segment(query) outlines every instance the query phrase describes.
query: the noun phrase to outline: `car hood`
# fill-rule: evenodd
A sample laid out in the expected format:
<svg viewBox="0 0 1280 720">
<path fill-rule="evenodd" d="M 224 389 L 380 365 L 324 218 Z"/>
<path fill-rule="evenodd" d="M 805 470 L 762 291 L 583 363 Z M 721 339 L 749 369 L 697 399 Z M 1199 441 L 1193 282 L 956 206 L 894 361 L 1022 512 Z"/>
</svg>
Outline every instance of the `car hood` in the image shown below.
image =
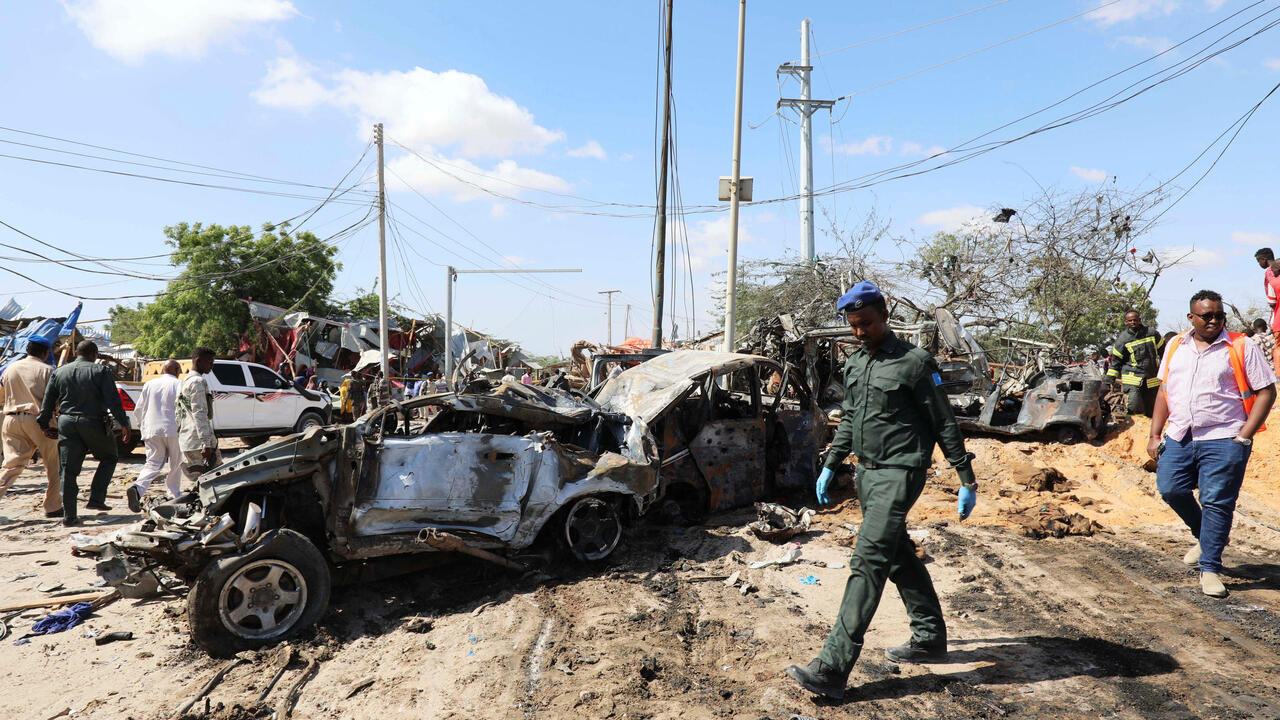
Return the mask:
<svg viewBox="0 0 1280 720">
<path fill-rule="evenodd" d="M 680 350 L 658 356 L 623 372 L 605 384 L 595 399 L 605 411 L 624 414 L 650 425 L 690 392 L 697 385 L 709 376 L 716 376 L 761 364 L 775 366 L 775 362 L 760 356 L 736 353 L 695 350 Z"/>
</svg>

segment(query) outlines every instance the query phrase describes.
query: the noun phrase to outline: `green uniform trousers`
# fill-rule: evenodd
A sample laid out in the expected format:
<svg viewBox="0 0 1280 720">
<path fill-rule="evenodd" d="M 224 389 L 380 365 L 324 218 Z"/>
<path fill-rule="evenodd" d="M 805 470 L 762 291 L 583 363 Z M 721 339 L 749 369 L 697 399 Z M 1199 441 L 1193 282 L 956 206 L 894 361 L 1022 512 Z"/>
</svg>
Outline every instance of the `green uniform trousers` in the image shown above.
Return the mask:
<svg viewBox="0 0 1280 720">
<path fill-rule="evenodd" d="M 892 580 L 897 586 L 909 616 L 913 638 L 918 642 L 932 645 L 946 642 L 946 629 L 939 600 L 924 563 L 915 555 L 906 530 L 906 516 L 924 488 L 926 469 L 868 468 L 859 467 L 856 476 L 856 488 L 863 511 L 863 520 L 850 563 L 850 573 L 837 619 L 819 656 L 821 662 L 847 675 L 861 652 L 865 633 L 878 606 L 887 580 Z"/>
<path fill-rule="evenodd" d="M 109 432 L 104 419 L 79 416 L 63 415 L 58 418 L 58 447 L 61 472 L 64 519 L 73 519 L 77 517 L 78 479 L 86 454 L 91 453 L 99 464 L 92 479 L 88 503 L 105 503 L 108 487 L 117 465 L 118 451 L 114 436 Z"/>
</svg>

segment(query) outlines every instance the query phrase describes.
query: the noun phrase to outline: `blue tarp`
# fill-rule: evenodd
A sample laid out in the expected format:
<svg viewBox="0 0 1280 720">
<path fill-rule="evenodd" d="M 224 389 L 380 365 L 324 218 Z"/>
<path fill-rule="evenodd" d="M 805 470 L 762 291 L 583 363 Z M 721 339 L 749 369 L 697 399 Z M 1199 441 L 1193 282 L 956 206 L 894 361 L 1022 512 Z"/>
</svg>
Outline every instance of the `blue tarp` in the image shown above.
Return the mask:
<svg viewBox="0 0 1280 720">
<path fill-rule="evenodd" d="M 0 337 L 0 377 L 7 365 L 25 355 L 28 339 L 35 337 L 43 337 L 51 347 L 55 345 L 60 336 L 70 336 L 75 329 L 82 306 L 78 304 L 71 314 L 64 320 L 47 318 L 32 323 L 25 328 L 9 336 Z M 51 365 L 54 358 L 51 354 L 49 359 Z"/>
</svg>

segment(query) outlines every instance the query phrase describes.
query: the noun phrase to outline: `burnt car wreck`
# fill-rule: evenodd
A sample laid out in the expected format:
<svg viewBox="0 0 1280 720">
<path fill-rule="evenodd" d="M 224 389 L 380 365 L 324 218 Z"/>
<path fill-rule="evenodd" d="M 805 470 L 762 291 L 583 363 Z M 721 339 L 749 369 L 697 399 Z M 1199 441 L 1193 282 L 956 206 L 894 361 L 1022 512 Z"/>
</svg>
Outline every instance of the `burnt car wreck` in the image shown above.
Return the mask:
<svg viewBox="0 0 1280 720">
<path fill-rule="evenodd" d="M 939 368 L 942 383 L 962 430 L 1015 437 L 1034 436 L 1069 444 L 1103 435 L 1110 414 L 1105 401 L 1105 382 L 1099 370 L 1090 364 L 1071 364 L 1056 356 L 1052 345 L 1011 337 L 1001 338 L 1001 355 L 1011 361 L 1003 363 L 989 363 L 988 352 L 945 307 L 926 311 L 912 310 L 913 321 L 894 315 L 889 324 L 896 334 L 933 354 Z M 839 420 L 843 389 L 839 373 L 848 356 L 859 345 L 846 325 L 802 329 L 789 314 L 759 322 L 743 341 L 744 348 L 785 362 L 802 376 L 805 388 L 818 399 L 833 421 Z"/>
<path fill-rule="evenodd" d="M 594 400 L 581 394 L 508 383 L 461 392 L 429 395 L 376 410 L 345 426 L 317 427 L 247 451 L 200 476 L 195 493 L 148 509 L 145 520 L 112 535 L 99 549 L 98 573 L 123 591 L 161 585 L 153 570 L 165 568 L 190 585 L 187 601 L 192 640 L 215 656 L 275 643 L 316 622 L 324 613 L 334 581 L 416 570 L 447 553 L 461 552 L 518 570 L 554 543 L 580 562 L 602 561 L 618 547 L 625 526 L 659 503 L 671 514 L 689 518 L 810 486 L 827 433 L 825 417 L 790 369 L 758 356 L 680 350 L 655 357 L 606 382 Z"/>
<path fill-rule="evenodd" d="M 509 558 L 542 539 L 556 540 L 579 561 L 596 561 L 608 556 L 620 542 L 624 523 L 637 519 L 658 496 L 658 468 L 655 443 L 642 422 L 603 410 L 589 400 L 554 390 L 506 384 L 488 392 L 432 395 L 385 407 L 345 426 L 318 427 L 250 450 L 200 476 L 196 492 L 149 510 L 144 521 L 114 534 L 103 550 L 97 571 L 110 582 L 126 586 L 159 565 L 189 582 L 188 609 L 193 640 L 215 656 L 274 643 L 314 623 L 326 610 L 333 573 L 346 568 L 427 553 L 462 551 L 510 566 L 520 566 Z"/>
</svg>

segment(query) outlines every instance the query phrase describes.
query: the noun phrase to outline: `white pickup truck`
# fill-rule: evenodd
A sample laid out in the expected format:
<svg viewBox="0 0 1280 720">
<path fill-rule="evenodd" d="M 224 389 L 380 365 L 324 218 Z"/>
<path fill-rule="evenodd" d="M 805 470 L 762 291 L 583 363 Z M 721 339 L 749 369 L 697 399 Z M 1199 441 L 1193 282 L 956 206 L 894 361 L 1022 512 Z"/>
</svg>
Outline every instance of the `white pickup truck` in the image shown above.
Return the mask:
<svg viewBox="0 0 1280 720">
<path fill-rule="evenodd" d="M 325 393 L 299 389 L 272 370 L 260 364 L 228 360 L 215 360 L 213 370 L 206 378 L 214 399 L 213 429 L 218 437 L 243 437 L 255 444 L 272 435 L 282 435 L 302 431 L 310 427 L 327 424 L 331 420 L 332 407 L 330 397 Z M 133 412 L 143 383 L 117 383 L 123 405 L 133 427 L 138 428 Z M 139 442 L 138 433 L 134 432 L 128 445 L 120 447 L 122 452 L 132 452 Z M 190 363 L 189 359 L 182 362 L 183 377 L 190 370 Z M 150 366 L 145 377 L 152 374 Z"/>
</svg>

